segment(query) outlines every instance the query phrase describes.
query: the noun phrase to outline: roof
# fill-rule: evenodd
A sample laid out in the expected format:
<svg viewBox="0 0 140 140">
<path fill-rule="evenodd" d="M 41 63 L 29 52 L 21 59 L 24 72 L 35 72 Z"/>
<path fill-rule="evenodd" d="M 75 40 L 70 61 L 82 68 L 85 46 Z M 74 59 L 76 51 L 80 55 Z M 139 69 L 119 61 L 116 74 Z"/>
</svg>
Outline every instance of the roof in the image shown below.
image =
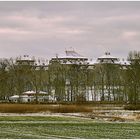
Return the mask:
<svg viewBox="0 0 140 140">
<path fill-rule="evenodd" d="M 14 95 L 9 97 L 11 98 L 9 99 L 15 99 L 19 98 L 19 95 Z"/>
<path fill-rule="evenodd" d="M 108 52 L 105 52 L 105 55 L 104 55 L 100 57 L 98 57 L 98 60 L 103 59 L 113 59 L 118 60 L 118 58 L 113 56 Z"/>
<path fill-rule="evenodd" d="M 22 93 L 25 95 L 36 94 L 36 91 L 30 90 L 32 91 L 28 91 Z M 41 91 L 37 92 L 40 94 L 47 94 L 47 92 Z"/>
<path fill-rule="evenodd" d="M 35 94 L 37 92 L 33 91 L 25 91 L 27 92 L 23 92 L 23 94 Z"/>
<path fill-rule="evenodd" d="M 47 94 L 47 92 L 41 91 L 38 93 L 43 94 Z"/>
<path fill-rule="evenodd" d="M 19 97 L 25 98 L 28 98 L 28 95 L 23 95 Z"/>
<path fill-rule="evenodd" d="M 35 61 L 33 57 L 31 57 L 28 55 L 24 55 L 19 57 L 18 56 L 17 61 Z"/>
<path fill-rule="evenodd" d="M 67 51 L 66 49 L 65 54 L 66 52 L 66 56 L 70 56 L 71 58 L 71 56 L 76 57 L 84 57 L 82 56 L 73 50 L 72 50 Z"/>
<path fill-rule="evenodd" d="M 65 56 L 59 56 L 56 58 L 61 59 L 65 59 L 63 58 L 70 59 L 89 59 L 85 57 L 80 56 L 82 57 L 74 56 L 67 56 L 63 55 Z"/>
<path fill-rule="evenodd" d="M 79 54 L 73 50 L 66 50 L 65 53 L 65 55 L 59 55 L 61 56 L 57 55 L 58 56 L 51 58 L 53 59 L 57 59 L 55 58 L 62 59 L 84 59 L 88 60 L 88 58 L 83 56 Z"/>
</svg>

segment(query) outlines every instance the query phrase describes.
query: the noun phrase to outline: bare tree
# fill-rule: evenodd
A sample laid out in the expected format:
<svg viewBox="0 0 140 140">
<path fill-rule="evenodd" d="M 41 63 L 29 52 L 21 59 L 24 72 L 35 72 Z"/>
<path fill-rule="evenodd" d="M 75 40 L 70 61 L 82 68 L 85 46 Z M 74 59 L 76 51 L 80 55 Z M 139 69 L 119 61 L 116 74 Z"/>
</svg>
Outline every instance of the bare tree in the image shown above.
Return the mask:
<svg viewBox="0 0 140 140">
<path fill-rule="evenodd" d="M 140 52 L 134 51 L 133 53 L 132 50 L 129 54 L 128 59 L 129 60 L 131 65 L 128 68 L 126 72 L 126 82 L 128 86 L 127 88 L 128 98 L 129 102 L 133 104 L 137 104 L 140 100 Z"/>
</svg>

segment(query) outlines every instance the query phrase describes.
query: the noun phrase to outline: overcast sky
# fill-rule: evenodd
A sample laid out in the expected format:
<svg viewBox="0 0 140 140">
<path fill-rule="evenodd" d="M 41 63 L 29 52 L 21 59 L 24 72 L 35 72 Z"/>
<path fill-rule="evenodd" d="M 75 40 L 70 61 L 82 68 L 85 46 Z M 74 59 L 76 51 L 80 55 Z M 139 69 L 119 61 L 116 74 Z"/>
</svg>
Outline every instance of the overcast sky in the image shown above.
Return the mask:
<svg viewBox="0 0 140 140">
<path fill-rule="evenodd" d="M 65 51 L 65 49 L 72 47 L 78 52 L 82 55 L 94 59 L 102 55 L 106 51 L 110 51 L 112 55 L 126 58 L 129 51 L 134 50 L 140 51 L 140 2 L 97 2 L 93 1 L 87 2 L 70 2 L 66 1 L 60 2 L 61 1 L 53 2 L 44 2 L 2 2 L 1 0 L 0 5 L 0 57 L 10 57 L 28 54 L 32 56 L 44 57 L 45 58 L 50 58 Z"/>
</svg>

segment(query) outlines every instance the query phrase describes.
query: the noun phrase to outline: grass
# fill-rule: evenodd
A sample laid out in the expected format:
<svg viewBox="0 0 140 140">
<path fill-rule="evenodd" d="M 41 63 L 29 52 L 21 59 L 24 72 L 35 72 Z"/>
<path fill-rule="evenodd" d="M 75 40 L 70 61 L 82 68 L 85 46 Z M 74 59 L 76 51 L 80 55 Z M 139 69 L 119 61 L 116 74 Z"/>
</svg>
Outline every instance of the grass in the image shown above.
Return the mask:
<svg viewBox="0 0 140 140">
<path fill-rule="evenodd" d="M 92 139 L 96 139 L 100 138 L 105 139 L 135 139 L 135 138 L 139 139 L 140 137 L 140 123 L 114 123 L 96 122 L 91 119 L 74 118 L 66 117 L 58 117 L 54 116 L 52 117 L 46 116 L 48 117 L 30 116 L 32 117 L 26 116 L 10 116 L 2 117 L 1 115 L 0 120 L 0 138 L 3 139 L 9 139 L 7 138 L 14 139 L 36 139 L 57 138 L 81 138 L 85 139 L 87 138 Z"/>
<path fill-rule="evenodd" d="M 88 107 L 80 105 L 49 105 L 45 104 L 47 105 L 43 104 L 0 104 L 0 112 L 3 113 L 30 113 L 45 112 L 50 111 L 48 112 L 59 113 L 69 113 L 84 112 L 92 112 L 92 108 L 90 107 Z"/>
<path fill-rule="evenodd" d="M 0 116 L 0 122 L 5 121 L 10 121 L 14 122 L 19 121 L 61 121 L 59 122 L 64 121 L 72 121 L 81 122 L 85 122 L 85 119 L 86 118 L 82 118 L 70 117 L 63 117 L 59 116 L 61 117 L 57 116 Z M 88 121 L 92 122 L 94 121 L 90 119 L 86 119 L 86 120 L 90 120 Z"/>
</svg>

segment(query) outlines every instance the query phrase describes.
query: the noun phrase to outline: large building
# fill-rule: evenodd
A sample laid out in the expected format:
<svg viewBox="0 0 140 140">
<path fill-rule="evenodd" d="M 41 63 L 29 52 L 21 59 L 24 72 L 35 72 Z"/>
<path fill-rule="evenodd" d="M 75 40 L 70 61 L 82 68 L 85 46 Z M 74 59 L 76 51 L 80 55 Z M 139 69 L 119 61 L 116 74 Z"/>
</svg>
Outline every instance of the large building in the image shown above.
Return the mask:
<svg viewBox="0 0 140 140">
<path fill-rule="evenodd" d="M 67 76 L 69 75 L 62 75 L 61 70 L 58 74 L 57 72 L 58 75 L 53 75 L 54 81 L 57 82 L 57 79 L 61 78 L 64 76 L 65 78 L 66 79 L 62 79 L 66 82 L 62 84 L 64 85 L 61 89 L 61 84 L 59 87 L 55 87 L 55 85 L 51 85 L 52 87 L 50 88 L 53 96 L 54 97 L 53 100 L 56 100 L 57 96 L 59 96 L 58 92 L 64 91 L 63 92 L 64 96 L 65 96 L 63 100 L 66 101 L 73 101 L 77 100 L 74 98 L 81 98 L 92 101 L 94 100 L 99 101 L 102 99 L 102 95 L 106 96 L 107 97 L 109 91 L 110 96 L 113 97 L 112 95 L 117 91 L 118 87 L 109 85 L 111 86 L 103 85 L 105 86 L 101 88 L 103 89 L 96 89 L 95 86 L 89 88 L 86 84 L 86 77 L 82 79 L 82 75 L 78 78 L 81 80 L 77 81 L 76 78 L 76 76 L 80 76 L 78 74 L 82 72 L 83 76 L 85 74 L 87 74 L 88 70 L 91 70 L 92 73 L 97 66 L 101 66 L 105 64 L 106 66 L 113 65 L 122 66 L 122 68 L 127 68 L 128 65 L 130 65 L 128 61 L 124 60 L 120 60 L 120 59 L 116 57 L 111 55 L 109 52 L 105 52 L 105 54 L 103 56 L 99 57 L 95 60 L 90 60 L 86 57 L 83 56 L 78 53 L 73 49 L 68 49 L 70 50 L 66 50 L 64 55 L 57 55 L 50 60 L 49 62 L 43 59 L 35 59 L 35 57 L 30 57 L 29 55 L 25 55 L 22 57 L 18 57 L 16 61 L 16 65 L 20 65 L 24 66 L 28 65 L 35 68 L 35 70 L 38 70 L 42 68 L 45 68 L 45 70 L 48 70 L 50 66 L 56 62 L 59 62 L 59 64 L 64 66 L 65 65 L 69 67 L 70 68 L 75 68 L 76 71 L 77 68 L 77 74 L 74 70 L 73 77 Z M 78 86 L 74 85 L 74 87 L 73 84 L 75 84 L 76 81 L 78 84 Z M 71 73 L 73 69 L 70 69 L 69 73 Z M 59 85 L 62 81 L 61 79 L 59 82 Z M 99 87 L 101 83 L 98 83 Z M 78 97 L 73 97 L 76 95 Z M 56 64 L 55 68 L 57 66 Z M 96 95 L 95 93 L 96 91 Z"/>
<path fill-rule="evenodd" d="M 28 55 L 22 55 L 24 56 L 17 57 L 15 64 L 18 65 L 27 66 L 31 66 L 35 68 L 37 70 L 39 70 L 41 68 L 45 68 L 47 71 L 48 65 L 48 60 L 42 59 L 44 58 L 40 58 L 36 59 L 35 57 L 32 57 Z"/>
<path fill-rule="evenodd" d="M 33 56 L 32 58 L 28 55 L 22 55 L 24 56 L 17 57 L 16 62 L 17 65 L 34 65 L 35 61 L 35 58 Z"/>
<path fill-rule="evenodd" d="M 119 59 L 118 58 L 111 55 L 110 52 L 105 52 L 105 54 L 103 56 L 99 57 L 98 56 L 97 62 L 103 64 L 103 63 L 114 64 L 118 64 L 119 63 Z"/>
<path fill-rule="evenodd" d="M 88 58 L 83 56 L 79 54 L 75 51 L 73 50 L 75 49 L 69 49 L 71 50 L 66 50 L 64 55 L 58 55 L 58 54 L 50 60 L 50 63 L 53 63 L 54 61 L 58 61 L 62 64 L 71 65 L 69 64 L 83 65 L 87 64 L 88 62 Z"/>
</svg>

